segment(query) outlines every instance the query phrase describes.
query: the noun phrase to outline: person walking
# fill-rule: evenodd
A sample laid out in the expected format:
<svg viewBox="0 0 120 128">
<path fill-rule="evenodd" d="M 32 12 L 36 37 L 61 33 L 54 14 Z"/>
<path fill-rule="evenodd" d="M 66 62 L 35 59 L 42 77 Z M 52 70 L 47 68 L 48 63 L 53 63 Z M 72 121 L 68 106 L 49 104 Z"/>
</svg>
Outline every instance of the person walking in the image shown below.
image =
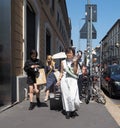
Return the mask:
<svg viewBox="0 0 120 128">
<path fill-rule="evenodd" d="M 57 81 L 55 76 L 54 73 L 56 69 L 54 60 L 53 60 L 51 55 L 48 55 L 46 61 L 46 65 L 45 69 L 47 78 L 46 88 L 45 93 L 45 97 L 44 101 L 47 102 L 49 98 L 49 94 L 51 89 L 53 88 Z"/>
<path fill-rule="evenodd" d="M 36 76 L 39 75 L 38 69 L 40 68 L 44 68 L 44 67 L 43 63 L 39 60 L 41 59 L 37 59 L 37 51 L 35 50 L 31 50 L 30 55 L 30 59 L 27 60 L 24 65 L 24 70 L 27 74 L 27 83 L 29 87 L 28 86 L 29 92 L 29 99 L 30 103 L 29 110 L 32 110 L 34 107 L 33 98 L 34 92 L 36 95 L 37 106 L 40 107 L 40 102 L 39 95 L 40 93 L 39 86 L 37 86 L 36 81 Z"/>
<path fill-rule="evenodd" d="M 61 89 L 62 98 L 63 110 L 65 111 L 66 115 L 65 114 L 66 118 L 66 119 L 70 119 L 71 116 L 72 118 L 76 116 L 76 111 L 80 106 L 79 94 L 78 90 L 77 79 L 78 78 L 77 73 L 78 63 L 76 59 L 74 59 L 75 53 L 75 49 L 71 47 L 70 47 L 65 50 L 65 51 L 67 58 L 61 61 L 61 66 L 60 77 L 58 82 L 60 83 Z"/>
</svg>

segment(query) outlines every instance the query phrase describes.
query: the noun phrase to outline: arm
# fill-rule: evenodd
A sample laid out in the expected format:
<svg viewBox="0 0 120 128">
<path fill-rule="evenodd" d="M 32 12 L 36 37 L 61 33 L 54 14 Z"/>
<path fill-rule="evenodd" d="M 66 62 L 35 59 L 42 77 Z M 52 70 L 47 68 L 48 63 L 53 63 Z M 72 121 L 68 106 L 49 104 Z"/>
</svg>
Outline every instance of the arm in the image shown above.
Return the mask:
<svg viewBox="0 0 120 128">
<path fill-rule="evenodd" d="M 61 62 L 60 70 L 60 74 L 58 80 L 58 82 L 57 82 L 59 86 L 59 84 L 63 76 L 63 63 Z"/>
<path fill-rule="evenodd" d="M 24 71 L 27 72 L 31 71 L 31 67 L 32 69 L 29 59 L 27 62 L 26 60 L 24 67 Z"/>
<path fill-rule="evenodd" d="M 27 60 L 25 63 L 24 67 L 24 71 L 29 74 L 34 73 L 34 68 L 37 68 L 38 66 L 39 65 L 34 63 L 30 60 Z"/>
<path fill-rule="evenodd" d="M 78 68 L 78 61 L 74 61 L 73 64 L 73 70 L 74 74 L 77 74 Z"/>
</svg>

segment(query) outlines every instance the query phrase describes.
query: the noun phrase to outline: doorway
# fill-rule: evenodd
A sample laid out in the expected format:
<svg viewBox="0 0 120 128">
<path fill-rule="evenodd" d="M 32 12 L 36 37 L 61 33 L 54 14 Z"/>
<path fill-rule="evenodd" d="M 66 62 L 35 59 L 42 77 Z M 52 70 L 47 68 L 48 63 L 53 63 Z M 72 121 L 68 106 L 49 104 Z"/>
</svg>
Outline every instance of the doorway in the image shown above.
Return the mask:
<svg viewBox="0 0 120 128">
<path fill-rule="evenodd" d="M 51 55 L 51 36 L 49 30 L 46 30 L 46 56 L 49 55 Z"/>
<path fill-rule="evenodd" d="M 29 59 L 30 57 L 30 52 L 32 49 L 36 49 L 36 45 L 35 34 L 36 34 L 35 29 L 35 13 L 32 7 L 28 1 L 27 3 L 27 37 L 26 52 L 26 59 Z"/>
</svg>

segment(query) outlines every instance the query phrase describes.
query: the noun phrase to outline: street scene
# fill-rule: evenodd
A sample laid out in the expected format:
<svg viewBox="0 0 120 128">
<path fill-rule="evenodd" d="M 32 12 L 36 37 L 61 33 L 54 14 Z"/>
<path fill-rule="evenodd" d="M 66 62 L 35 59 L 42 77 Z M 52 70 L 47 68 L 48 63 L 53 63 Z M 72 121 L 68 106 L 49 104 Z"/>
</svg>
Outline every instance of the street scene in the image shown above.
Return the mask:
<svg viewBox="0 0 120 128">
<path fill-rule="evenodd" d="M 0 0 L 0 54 L 0 122 L 0 128 L 7 128 L 9 127 L 14 128 L 35 128 L 40 127 L 45 128 L 49 127 L 54 128 L 99 128 L 120 128 L 120 18 L 118 13 L 119 9 L 120 1 L 116 0 L 116 3 L 110 0 L 109 5 L 106 1 L 86 0 L 39 0 Z M 113 8 L 113 4 L 115 4 L 115 9 L 111 12 Z M 105 6 L 109 6 L 107 10 Z"/>
</svg>

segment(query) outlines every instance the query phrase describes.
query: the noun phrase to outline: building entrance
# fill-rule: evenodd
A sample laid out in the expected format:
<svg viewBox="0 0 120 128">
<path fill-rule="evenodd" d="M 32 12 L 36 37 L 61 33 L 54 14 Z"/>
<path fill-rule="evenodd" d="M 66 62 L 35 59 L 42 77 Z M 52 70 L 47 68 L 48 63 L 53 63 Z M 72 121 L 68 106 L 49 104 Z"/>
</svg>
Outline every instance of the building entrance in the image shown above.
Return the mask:
<svg viewBox="0 0 120 128">
<path fill-rule="evenodd" d="M 27 58 L 25 59 L 29 59 L 30 57 L 30 52 L 32 49 L 36 49 L 35 36 L 35 13 L 32 7 L 28 2 L 27 5 L 27 44 L 26 49 L 27 47 L 26 52 L 26 56 Z"/>
</svg>

